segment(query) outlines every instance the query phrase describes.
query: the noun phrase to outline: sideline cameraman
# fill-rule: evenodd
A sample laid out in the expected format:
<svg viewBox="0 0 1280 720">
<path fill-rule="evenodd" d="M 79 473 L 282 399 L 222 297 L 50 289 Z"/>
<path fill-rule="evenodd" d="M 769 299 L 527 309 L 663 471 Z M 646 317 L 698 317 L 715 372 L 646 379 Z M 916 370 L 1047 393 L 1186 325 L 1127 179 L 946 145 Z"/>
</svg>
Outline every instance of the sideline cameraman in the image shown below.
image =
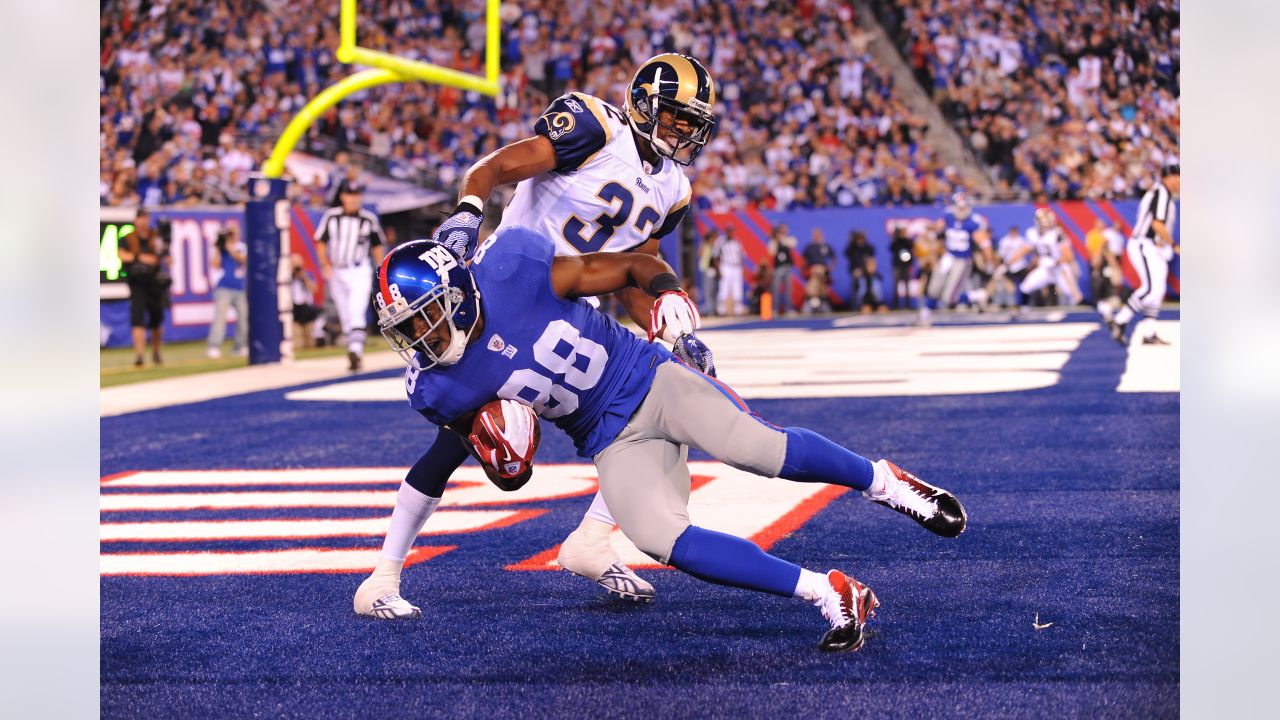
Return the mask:
<svg viewBox="0 0 1280 720">
<path fill-rule="evenodd" d="M 207 356 L 212 359 L 221 358 L 228 308 L 234 306 L 237 314 L 236 327 L 233 346 L 234 355 L 242 357 L 248 355 L 248 316 L 247 297 L 245 287 L 246 245 L 239 237 L 239 227 L 234 223 L 230 223 L 219 233 L 215 242 L 216 251 L 211 258 L 211 268 L 222 270 L 214 291 L 214 314 L 208 338 Z"/>
<path fill-rule="evenodd" d="M 151 331 L 152 358 L 154 365 L 163 365 L 161 350 L 164 314 L 169 304 L 169 291 L 172 281 L 169 266 L 168 241 L 162 236 L 167 230 L 167 223 L 158 229 L 152 227 L 149 210 L 138 208 L 133 232 L 125 237 L 125 246 L 117 251 L 118 257 L 126 269 L 127 281 L 130 291 L 130 319 L 135 357 L 134 367 L 144 366 L 147 329 Z"/>
</svg>

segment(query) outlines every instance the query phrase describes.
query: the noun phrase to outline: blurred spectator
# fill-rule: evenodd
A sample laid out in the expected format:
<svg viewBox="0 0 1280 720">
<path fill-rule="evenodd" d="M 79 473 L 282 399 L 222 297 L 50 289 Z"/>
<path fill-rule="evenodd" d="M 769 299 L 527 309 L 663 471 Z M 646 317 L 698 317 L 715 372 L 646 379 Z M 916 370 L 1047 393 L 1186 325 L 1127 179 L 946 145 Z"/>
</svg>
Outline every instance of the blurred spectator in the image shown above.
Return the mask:
<svg viewBox="0 0 1280 720">
<path fill-rule="evenodd" d="M 153 363 L 158 366 L 163 364 L 161 352 L 164 316 L 169 304 L 169 291 L 172 281 L 169 266 L 169 240 L 161 232 L 162 228 L 153 227 L 149 211 L 139 207 L 134 223 L 134 230 L 126 236 L 124 246 L 118 249 L 117 254 L 124 267 L 130 294 L 130 322 L 132 330 L 132 342 L 135 356 L 134 367 L 141 367 L 145 364 L 146 334 L 150 331 Z"/>
<path fill-rule="evenodd" d="M 874 249 L 869 245 L 865 232 L 853 229 L 850 233 L 844 252 L 849 268 L 851 279 L 850 309 L 856 312 L 861 309 L 867 291 L 866 282 L 866 259 L 874 253 Z"/>
<path fill-rule="evenodd" d="M 826 242 L 821 229 L 813 228 L 810 243 L 805 247 L 803 254 L 808 274 L 805 313 L 830 312 L 831 308 L 829 297 L 831 284 L 831 274 L 835 260 L 834 251 Z"/>
<path fill-rule="evenodd" d="M 1162 0 L 1091 0 L 1087 2 L 1012 3 L 1008 2 L 955 3 L 950 0 L 875 0 L 875 8 L 905 57 L 909 57 L 918 81 L 927 89 L 1004 192 L 1026 198 L 1045 195 L 1052 199 L 1133 197 L 1141 194 L 1161 165 L 1177 153 L 1180 120 L 1179 95 L 1179 15 L 1177 4 Z"/>
<path fill-rule="evenodd" d="M 1025 307 L 1026 299 L 1017 288 L 1029 273 L 1035 256 L 1032 245 L 1022 234 L 1018 226 L 1011 226 L 1007 232 L 997 243 L 997 251 L 1001 264 L 994 279 L 993 299 L 1001 307 L 1017 306 L 1020 310 Z"/>
<path fill-rule="evenodd" d="M 218 277 L 214 291 L 214 312 L 208 340 L 207 356 L 212 359 L 221 358 L 229 307 L 234 307 L 237 315 L 233 351 L 236 356 L 248 356 L 248 306 L 245 286 L 246 246 L 239 236 L 239 226 L 235 223 L 229 223 L 219 233 L 215 242 L 215 251 L 210 260 L 211 269 Z"/>
<path fill-rule="evenodd" d="M 358 93 L 323 114 L 304 136 L 301 147 L 328 157 L 345 150 L 378 173 L 450 189 L 476 159 L 523 134 L 549 101 L 565 89 L 582 90 L 618 105 L 634 65 L 663 51 L 689 53 L 706 63 L 717 82 L 720 128 L 696 165 L 713 204 L 728 209 L 754 204 L 770 208 L 870 205 L 882 196 L 931 202 L 955 190 L 925 137 L 927 123 L 905 107 L 890 73 L 866 53 L 872 35 L 860 27 L 848 2 L 753 3 L 651 2 L 532 1 L 502 6 L 503 92 L 497 100 L 451 88 L 415 83 L 389 84 Z M 106 204 L 243 201 L 245 174 L 262 164 L 271 143 L 308 98 L 352 72 L 332 57 L 338 43 L 338 4 L 287 5 L 276 0 L 175 0 L 142 7 L 130 0 L 109 0 L 100 11 L 100 201 Z M 474 73 L 482 71 L 485 37 L 482 4 L 380 2 L 362 3 L 357 30 L 361 46 Z M 350 177 L 342 167 L 334 173 L 329 190 Z M 890 171 L 903 187 L 886 191 Z M 311 192 L 298 196 L 314 203 Z"/>
<path fill-rule="evenodd" d="M 704 315 L 716 315 L 718 295 L 718 244 L 720 240 L 720 234 L 714 230 L 701 240 L 699 252 L 699 279 L 701 287 L 698 299 L 700 313 Z"/>
<path fill-rule="evenodd" d="M 744 279 L 744 268 L 745 256 L 742 246 L 735 237 L 734 226 L 728 225 L 718 248 L 719 290 L 717 309 L 717 314 L 733 316 L 741 315 L 743 311 Z"/>
<path fill-rule="evenodd" d="M 867 256 L 864 271 L 864 280 L 866 291 L 863 298 L 862 312 L 868 313 L 873 311 L 886 312 L 888 308 L 884 302 L 883 279 L 876 257 L 872 254 Z"/>
<path fill-rule="evenodd" d="M 890 248 L 892 257 L 893 277 L 893 288 L 891 304 L 893 309 L 897 309 L 910 306 L 910 291 L 911 275 L 914 264 L 914 244 L 902 225 L 897 225 L 893 230 Z"/>
<path fill-rule="evenodd" d="M 794 256 L 797 239 L 789 233 L 786 224 L 780 224 L 773 227 L 767 248 L 770 260 L 772 285 L 770 290 L 773 301 L 774 314 L 780 317 L 794 312 L 791 289 L 793 280 Z"/>
<path fill-rule="evenodd" d="M 293 317 L 294 327 L 293 336 L 296 349 L 308 349 L 315 346 L 316 334 L 316 320 L 320 317 L 321 309 L 314 304 L 316 285 L 313 275 L 304 267 L 302 256 L 294 252 L 291 257 L 291 290 L 293 301 Z"/>
</svg>

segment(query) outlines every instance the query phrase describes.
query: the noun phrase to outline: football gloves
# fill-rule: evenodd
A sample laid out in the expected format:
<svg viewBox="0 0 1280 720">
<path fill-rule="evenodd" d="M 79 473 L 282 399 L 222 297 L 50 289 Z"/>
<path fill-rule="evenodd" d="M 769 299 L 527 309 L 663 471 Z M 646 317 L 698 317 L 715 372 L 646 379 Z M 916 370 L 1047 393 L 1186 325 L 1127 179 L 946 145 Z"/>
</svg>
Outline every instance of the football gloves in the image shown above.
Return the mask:
<svg viewBox="0 0 1280 720">
<path fill-rule="evenodd" d="M 684 363 L 699 370 L 709 376 L 716 377 L 716 373 L 712 351 L 701 341 L 692 334 L 687 334 L 678 338 L 673 346 L 673 354 Z"/>
<path fill-rule="evenodd" d="M 483 219 L 483 211 L 466 202 L 461 202 L 449 217 L 444 220 L 432 236 L 433 241 L 444 245 L 465 261 L 470 259 L 478 247 L 479 230 Z"/>
<path fill-rule="evenodd" d="M 472 433 L 469 438 L 480 460 L 504 480 L 516 480 L 532 467 L 533 457 L 537 449 L 539 429 L 536 415 L 530 407 L 514 401 L 501 399 L 503 428 L 499 429 L 490 415 L 485 412 L 477 413 Z M 513 487 L 506 487 L 515 483 L 499 484 L 500 488 L 507 491 L 516 489 L 525 483 L 521 482 Z"/>
<path fill-rule="evenodd" d="M 668 290 L 657 297 L 652 307 L 648 333 L 648 338 L 651 343 L 656 337 L 660 337 L 665 341 L 673 344 L 682 336 L 691 333 L 701 326 L 701 319 L 697 309 L 684 292 L 677 290 Z"/>
</svg>

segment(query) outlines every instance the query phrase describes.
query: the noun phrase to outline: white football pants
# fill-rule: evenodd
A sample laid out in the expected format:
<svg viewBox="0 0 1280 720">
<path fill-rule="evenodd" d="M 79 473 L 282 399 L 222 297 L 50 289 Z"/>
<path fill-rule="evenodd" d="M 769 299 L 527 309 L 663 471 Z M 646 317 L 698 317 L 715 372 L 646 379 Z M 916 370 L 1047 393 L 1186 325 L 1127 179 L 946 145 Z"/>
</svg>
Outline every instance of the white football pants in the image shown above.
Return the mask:
<svg viewBox="0 0 1280 720">
<path fill-rule="evenodd" d="M 1081 292 L 1076 285 L 1076 277 L 1069 267 L 1059 260 L 1051 263 L 1042 262 L 1030 271 L 1019 286 L 1019 290 L 1026 295 L 1034 293 L 1052 284 L 1056 285 L 1059 294 L 1071 299 L 1073 304 L 1078 304 L 1081 299 Z"/>
<path fill-rule="evenodd" d="M 1140 284 L 1129 297 L 1125 305 L 1115 316 L 1115 322 L 1122 325 L 1126 324 L 1136 315 L 1142 315 L 1147 321 L 1154 321 L 1157 317 L 1166 292 L 1168 273 L 1168 263 L 1167 254 L 1153 241 L 1146 239 L 1131 239 L 1126 245 L 1126 254 L 1140 278 Z M 1145 337 L 1156 334 L 1152 323 L 1151 328 L 1141 330 L 1141 335 Z"/>
<path fill-rule="evenodd" d="M 339 318 L 342 331 L 348 338 L 348 350 L 359 356 L 363 354 L 366 332 L 366 321 L 372 290 L 372 270 L 368 263 L 342 268 L 334 268 L 330 280 L 330 290 Z"/>
</svg>

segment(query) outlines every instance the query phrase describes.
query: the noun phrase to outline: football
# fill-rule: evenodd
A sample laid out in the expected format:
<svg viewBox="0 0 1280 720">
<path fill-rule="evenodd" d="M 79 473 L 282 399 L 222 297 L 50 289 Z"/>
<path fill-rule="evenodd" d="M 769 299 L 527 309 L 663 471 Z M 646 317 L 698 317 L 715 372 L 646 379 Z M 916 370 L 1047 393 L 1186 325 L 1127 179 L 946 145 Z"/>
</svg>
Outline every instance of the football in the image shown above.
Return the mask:
<svg viewBox="0 0 1280 720">
<path fill-rule="evenodd" d="M 495 400 L 484 405 L 477 411 L 473 420 L 470 438 L 482 463 L 504 480 L 517 479 L 530 469 L 540 441 L 540 427 L 538 419 L 532 408 L 514 401 Z M 522 483 L 513 487 L 499 483 L 503 490 L 514 490 Z"/>
</svg>

